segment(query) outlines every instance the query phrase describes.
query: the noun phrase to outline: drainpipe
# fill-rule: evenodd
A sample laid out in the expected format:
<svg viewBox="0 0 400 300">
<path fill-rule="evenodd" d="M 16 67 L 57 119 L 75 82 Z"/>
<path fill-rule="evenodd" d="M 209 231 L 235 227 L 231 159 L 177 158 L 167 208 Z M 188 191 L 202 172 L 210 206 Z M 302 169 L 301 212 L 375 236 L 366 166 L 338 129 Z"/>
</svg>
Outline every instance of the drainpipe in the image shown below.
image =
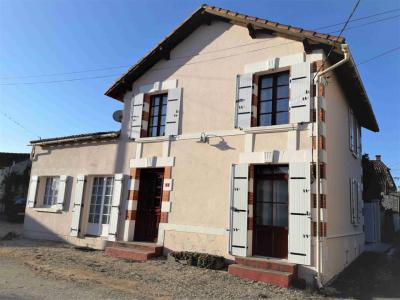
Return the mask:
<svg viewBox="0 0 400 300">
<path fill-rule="evenodd" d="M 317 219 L 316 238 L 317 244 L 316 259 L 317 275 L 316 279 L 317 285 L 320 289 L 322 287 L 321 270 L 321 263 L 322 251 L 320 243 L 320 186 L 321 182 L 320 173 L 320 156 L 319 158 L 320 150 L 319 146 L 320 144 L 319 126 L 320 120 L 320 111 L 319 99 L 317 96 L 317 101 L 315 102 L 316 118 L 316 175 L 315 173 L 316 181 L 316 195 Z M 314 79 L 314 84 L 316 85 L 317 95 L 319 91 L 320 78 L 325 74 L 329 72 L 350 60 L 351 58 L 348 45 L 343 43 L 341 46 L 341 50 L 344 54 L 344 58 L 335 64 L 317 74 Z"/>
</svg>

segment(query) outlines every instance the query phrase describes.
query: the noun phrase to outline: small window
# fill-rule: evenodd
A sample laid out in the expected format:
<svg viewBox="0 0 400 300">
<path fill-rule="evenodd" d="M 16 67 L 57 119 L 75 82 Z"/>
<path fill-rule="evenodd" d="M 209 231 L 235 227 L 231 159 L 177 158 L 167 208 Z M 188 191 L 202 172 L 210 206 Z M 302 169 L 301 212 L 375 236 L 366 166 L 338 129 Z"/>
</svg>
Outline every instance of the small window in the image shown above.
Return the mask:
<svg viewBox="0 0 400 300">
<path fill-rule="evenodd" d="M 285 124 L 289 123 L 289 72 L 284 72 L 263 76 L 260 77 L 259 86 L 260 89 L 258 103 L 258 126 L 268 126 L 272 125 Z"/>
<path fill-rule="evenodd" d="M 165 134 L 165 128 L 167 109 L 167 94 L 160 94 L 158 95 L 151 96 L 150 103 L 150 111 L 148 135 L 149 137 L 164 136 Z"/>
<path fill-rule="evenodd" d="M 50 207 L 56 204 L 57 204 L 57 200 L 59 187 L 59 177 L 47 177 L 46 182 L 43 204 L 44 207 Z"/>
</svg>

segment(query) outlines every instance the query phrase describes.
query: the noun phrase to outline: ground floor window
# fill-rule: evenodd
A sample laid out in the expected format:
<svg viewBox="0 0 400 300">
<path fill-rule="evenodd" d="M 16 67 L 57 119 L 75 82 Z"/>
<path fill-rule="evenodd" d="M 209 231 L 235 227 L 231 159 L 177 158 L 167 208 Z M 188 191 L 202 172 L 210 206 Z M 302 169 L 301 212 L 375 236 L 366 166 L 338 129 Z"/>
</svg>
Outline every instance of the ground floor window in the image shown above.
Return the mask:
<svg viewBox="0 0 400 300">
<path fill-rule="evenodd" d="M 113 177 L 95 177 L 93 180 L 93 184 L 91 198 L 89 214 L 89 223 L 109 224 L 111 206 L 112 202 L 113 186 L 114 181 Z"/>
<path fill-rule="evenodd" d="M 58 193 L 59 187 L 59 177 L 47 177 L 46 179 L 46 183 L 44 196 L 43 205 L 45 207 L 50 207 L 56 204 L 57 202 Z"/>
</svg>

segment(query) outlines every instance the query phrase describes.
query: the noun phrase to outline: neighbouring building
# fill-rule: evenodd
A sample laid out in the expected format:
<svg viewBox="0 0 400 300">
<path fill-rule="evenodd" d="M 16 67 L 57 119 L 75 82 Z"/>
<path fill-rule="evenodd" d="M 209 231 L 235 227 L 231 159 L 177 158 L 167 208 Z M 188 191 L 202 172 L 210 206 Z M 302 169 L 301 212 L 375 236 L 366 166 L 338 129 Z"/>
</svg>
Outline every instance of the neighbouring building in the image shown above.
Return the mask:
<svg viewBox="0 0 400 300">
<path fill-rule="evenodd" d="M 364 207 L 365 229 L 365 234 L 366 242 L 372 243 L 383 242 L 391 242 L 394 232 L 400 231 L 400 216 L 399 212 L 400 200 L 400 196 L 390 170 L 381 159 L 381 155 L 376 155 L 375 159 L 370 159 L 367 154 L 362 157 L 363 175 L 363 193 Z"/>
<path fill-rule="evenodd" d="M 17 196 L 25 197 L 27 196 L 30 174 L 31 162 L 29 153 L 18 153 L 0 152 L 0 214 L 6 214 L 10 207 L 14 205 L 13 201 Z"/>
<path fill-rule="evenodd" d="M 124 104 L 120 131 L 56 138 L 31 142 L 34 154 L 28 204 L 26 210 L 25 235 L 32 238 L 54 239 L 106 249 L 106 253 L 122 257 L 144 259 L 164 252 L 186 250 L 221 255 L 236 262 L 228 267 L 231 274 L 287 286 L 295 276 L 311 282 L 316 275 L 323 284 L 340 272 L 363 251 L 364 240 L 362 206 L 361 127 L 376 132 L 379 128 L 365 90 L 344 38 L 320 33 L 244 15 L 224 9 L 203 5 L 199 9 L 117 80 L 104 94 Z"/>
</svg>

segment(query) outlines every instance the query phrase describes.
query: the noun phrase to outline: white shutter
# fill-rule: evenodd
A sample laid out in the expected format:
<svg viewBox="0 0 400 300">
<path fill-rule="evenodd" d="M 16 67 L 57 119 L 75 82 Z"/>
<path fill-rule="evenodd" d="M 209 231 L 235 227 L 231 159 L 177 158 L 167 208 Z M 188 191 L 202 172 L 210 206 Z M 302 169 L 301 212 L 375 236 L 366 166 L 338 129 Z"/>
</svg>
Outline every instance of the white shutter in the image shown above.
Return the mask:
<svg viewBox="0 0 400 300">
<path fill-rule="evenodd" d="M 361 182 L 357 182 L 358 191 L 357 206 L 357 223 L 359 224 L 361 223 L 361 219 L 363 208 L 362 190 L 363 189 L 362 184 Z"/>
<path fill-rule="evenodd" d="M 139 93 L 132 98 L 131 105 L 131 127 L 130 138 L 140 138 L 141 131 L 142 125 L 142 116 L 144 99 L 144 95 L 143 93 Z"/>
<path fill-rule="evenodd" d="M 66 190 L 68 178 L 69 177 L 65 175 L 61 175 L 59 179 L 58 193 L 57 198 L 56 209 L 61 210 L 63 210 L 63 207 L 65 199 Z"/>
<path fill-rule="evenodd" d="M 289 103 L 290 117 L 290 123 L 295 123 L 310 122 L 310 104 L 311 74 L 310 62 L 302 62 L 304 63 L 295 64 L 291 66 L 290 73 L 289 88 L 290 86 L 290 99 Z"/>
<path fill-rule="evenodd" d="M 72 213 L 71 230 L 71 231 L 70 235 L 73 236 L 77 237 L 79 232 L 79 227 L 81 214 L 81 210 L 84 192 L 85 176 L 83 175 L 78 175 L 75 190 L 75 194 Z"/>
<path fill-rule="evenodd" d="M 248 73 L 246 74 L 238 75 L 237 78 L 236 104 L 235 115 L 236 113 L 235 120 L 235 128 L 250 128 L 251 126 L 252 99 L 253 89 L 253 73 Z"/>
<path fill-rule="evenodd" d="M 112 205 L 110 214 L 109 231 L 108 240 L 111 241 L 115 241 L 116 239 L 118 220 L 119 214 L 119 210 L 121 198 L 123 185 L 123 174 L 115 174 L 114 179 L 113 193 L 112 200 Z"/>
<path fill-rule="evenodd" d="M 28 195 L 27 200 L 27 207 L 29 208 L 33 208 L 35 205 L 35 203 L 39 178 L 38 176 L 31 176 L 29 187 Z"/>
<path fill-rule="evenodd" d="M 239 164 L 237 165 L 233 165 L 232 174 L 232 189 L 231 193 L 232 197 L 231 210 L 230 239 L 230 253 L 235 256 L 246 256 L 247 250 L 247 228 L 248 206 L 248 164 Z"/>
<path fill-rule="evenodd" d="M 296 263 L 307 265 L 311 265 L 311 203 L 310 190 L 311 186 L 310 177 L 310 163 L 289 163 L 289 225 L 288 246 L 289 250 L 288 256 L 289 262 Z"/>
<path fill-rule="evenodd" d="M 165 136 L 178 135 L 179 131 L 180 119 L 181 104 L 182 96 L 182 88 L 174 88 L 168 90 L 168 95 L 167 110 L 165 130 Z"/>
</svg>

